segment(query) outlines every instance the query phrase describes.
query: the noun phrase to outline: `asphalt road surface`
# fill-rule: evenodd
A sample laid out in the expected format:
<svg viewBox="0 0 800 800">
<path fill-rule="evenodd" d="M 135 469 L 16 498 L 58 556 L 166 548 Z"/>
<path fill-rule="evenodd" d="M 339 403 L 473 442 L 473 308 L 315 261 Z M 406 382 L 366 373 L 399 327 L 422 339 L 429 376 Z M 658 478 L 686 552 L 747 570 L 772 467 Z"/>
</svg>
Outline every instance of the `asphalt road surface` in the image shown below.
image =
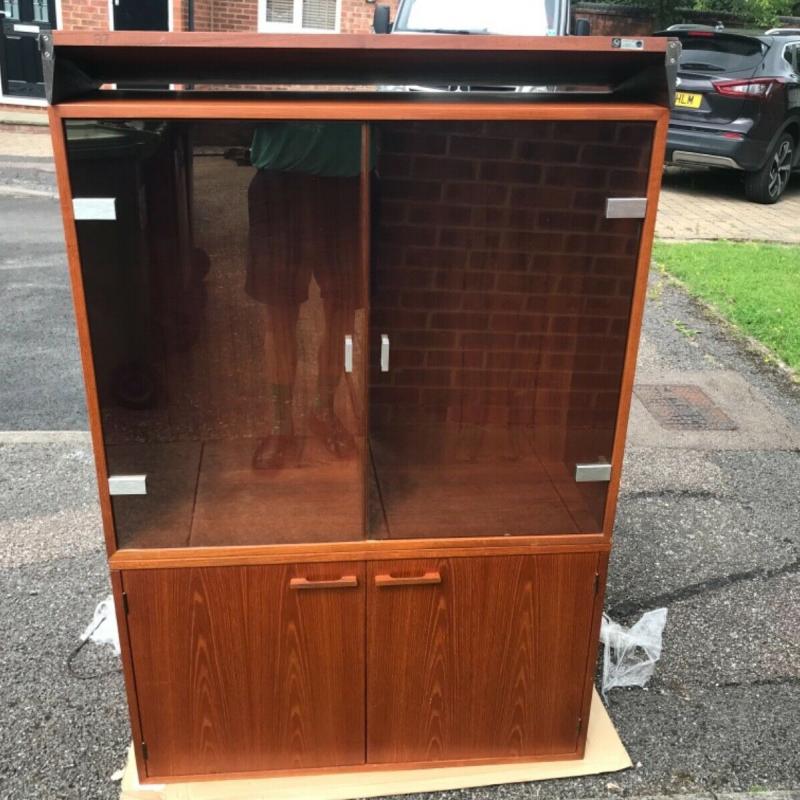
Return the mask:
<svg viewBox="0 0 800 800">
<path fill-rule="evenodd" d="M 644 429 L 631 432 L 606 606 L 617 620 L 630 623 L 644 610 L 664 605 L 669 609 L 664 652 L 649 689 L 612 690 L 608 707 L 637 768 L 616 775 L 446 793 L 439 799 L 607 797 L 611 788 L 630 796 L 793 790 L 800 788 L 800 517 L 798 510 L 800 455 L 791 438 L 737 446 L 736 439 L 709 436 L 684 447 L 679 436 L 648 437 Z M 107 650 L 94 647 L 82 651 L 70 673 L 65 662 L 100 599 L 109 592 L 86 425 L 82 385 L 58 209 L 46 163 L 6 161 L 0 167 L 0 457 L 0 792 L 2 799 L 118 798 L 119 789 L 109 776 L 122 765 L 130 735 L 118 660 Z M 800 431 L 800 391 L 705 315 L 676 288 L 666 285 L 651 293 L 639 372 L 653 382 L 666 372 L 708 376 L 735 374 L 758 401 L 739 421 L 743 429 L 754 422 L 790 426 L 781 430 Z M 639 428 L 656 424 L 643 418 Z"/>
</svg>

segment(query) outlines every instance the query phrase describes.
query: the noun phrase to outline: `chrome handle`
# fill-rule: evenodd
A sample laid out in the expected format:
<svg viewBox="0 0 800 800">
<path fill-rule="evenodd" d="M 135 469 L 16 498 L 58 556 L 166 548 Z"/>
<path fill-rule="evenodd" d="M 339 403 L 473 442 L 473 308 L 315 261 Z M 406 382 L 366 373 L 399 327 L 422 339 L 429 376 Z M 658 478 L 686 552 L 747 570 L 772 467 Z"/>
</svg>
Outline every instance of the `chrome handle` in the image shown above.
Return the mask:
<svg viewBox="0 0 800 800">
<path fill-rule="evenodd" d="M 352 373 L 353 369 L 353 341 L 351 335 L 345 335 L 344 344 L 344 368 L 346 373 Z"/>
<path fill-rule="evenodd" d="M 382 372 L 389 372 L 389 359 L 390 341 L 388 335 L 382 333 L 381 337 L 380 366 Z"/>
</svg>

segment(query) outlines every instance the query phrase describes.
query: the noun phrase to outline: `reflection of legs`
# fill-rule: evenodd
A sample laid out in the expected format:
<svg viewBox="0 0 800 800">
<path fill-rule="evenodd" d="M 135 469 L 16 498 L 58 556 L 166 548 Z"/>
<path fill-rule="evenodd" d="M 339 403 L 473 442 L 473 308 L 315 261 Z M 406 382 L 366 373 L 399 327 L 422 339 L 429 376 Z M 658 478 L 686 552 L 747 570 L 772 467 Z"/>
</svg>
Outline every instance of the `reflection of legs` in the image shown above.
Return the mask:
<svg viewBox="0 0 800 800">
<path fill-rule="evenodd" d="M 258 469 L 280 468 L 294 449 L 292 409 L 292 396 L 297 364 L 297 349 L 296 330 L 299 313 L 299 305 L 288 302 L 284 304 L 270 304 L 268 309 L 265 350 L 269 357 L 269 370 L 272 411 L 272 428 L 269 436 L 261 441 L 253 457 L 253 466 Z"/>
<path fill-rule="evenodd" d="M 344 350 L 345 334 L 352 334 L 354 326 L 354 310 L 337 298 L 323 298 L 325 325 L 318 352 L 318 390 L 315 406 L 309 417 L 309 426 L 313 432 L 321 438 L 327 449 L 338 457 L 346 457 L 352 454 L 356 448 L 353 437 L 334 413 L 334 405 L 335 393 L 344 370 Z"/>
</svg>

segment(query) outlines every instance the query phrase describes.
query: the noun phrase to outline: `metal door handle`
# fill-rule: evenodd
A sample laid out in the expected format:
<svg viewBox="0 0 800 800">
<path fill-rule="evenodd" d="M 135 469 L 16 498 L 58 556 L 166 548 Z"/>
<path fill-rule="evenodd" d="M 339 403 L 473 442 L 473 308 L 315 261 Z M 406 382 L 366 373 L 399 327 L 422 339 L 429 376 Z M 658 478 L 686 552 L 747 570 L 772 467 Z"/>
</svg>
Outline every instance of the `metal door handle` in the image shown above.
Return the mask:
<svg viewBox="0 0 800 800">
<path fill-rule="evenodd" d="M 380 366 L 382 372 L 389 372 L 389 361 L 390 341 L 388 335 L 382 333 L 381 337 Z"/>
<path fill-rule="evenodd" d="M 352 373 L 353 369 L 353 341 L 351 335 L 345 335 L 344 344 L 344 368 L 346 373 Z"/>
<path fill-rule="evenodd" d="M 390 574 L 379 574 L 375 576 L 374 580 L 376 587 L 384 587 L 414 585 L 441 584 L 441 577 L 440 572 L 435 570 L 426 572 L 418 576 L 408 576 L 396 577 Z"/>
<path fill-rule="evenodd" d="M 357 576 L 353 575 L 349 575 L 333 579 L 323 579 L 317 580 L 301 577 L 291 578 L 289 583 L 290 589 L 300 590 L 315 589 L 329 589 L 352 588 L 359 586 Z"/>
</svg>

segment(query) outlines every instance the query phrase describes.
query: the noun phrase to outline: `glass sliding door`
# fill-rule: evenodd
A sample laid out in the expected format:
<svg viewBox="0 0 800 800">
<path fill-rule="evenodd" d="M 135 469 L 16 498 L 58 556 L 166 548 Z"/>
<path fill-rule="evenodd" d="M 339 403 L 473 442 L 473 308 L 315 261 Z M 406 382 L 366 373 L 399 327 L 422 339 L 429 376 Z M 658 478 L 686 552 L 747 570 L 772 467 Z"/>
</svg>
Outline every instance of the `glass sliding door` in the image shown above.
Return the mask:
<svg viewBox="0 0 800 800">
<path fill-rule="evenodd" d="M 373 488 L 369 493 L 369 535 L 381 537 L 485 536 L 601 531 L 608 483 L 576 481 L 576 465 L 610 462 L 642 219 L 606 219 L 608 197 L 645 197 L 653 126 L 646 122 L 387 122 L 375 126 L 378 177 L 375 182 L 371 290 L 369 438 Z"/>
<path fill-rule="evenodd" d="M 69 165 L 76 213 L 81 262 L 117 536 L 121 547 L 295 543 L 360 539 L 364 534 L 365 267 L 361 242 L 361 125 L 357 123 L 83 121 L 67 123 Z"/>
</svg>

